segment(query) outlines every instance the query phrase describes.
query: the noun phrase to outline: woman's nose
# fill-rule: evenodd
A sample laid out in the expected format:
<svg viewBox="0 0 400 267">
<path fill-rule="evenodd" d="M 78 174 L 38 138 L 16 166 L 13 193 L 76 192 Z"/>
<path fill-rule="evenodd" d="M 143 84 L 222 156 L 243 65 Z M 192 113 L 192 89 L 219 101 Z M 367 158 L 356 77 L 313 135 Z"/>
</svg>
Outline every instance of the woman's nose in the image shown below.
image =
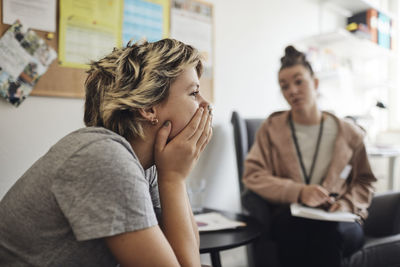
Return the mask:
<svg viewBox="0 0 400 267">
<path fill-rule="evenodd" d="M 292 94 L 296 94 L 298 91 L 298 87 L 296 85 L 293 85 L 289 86 L 289 93 Z"/>
<path fill-rule="evenodd" d="M 201 106 L 205 108 L 208 108 L 206 107 L 210 106 L 210 104 L 208 100 L 203 97 L 204 96 L 199 95 L 200 97 L 199 102 L 199 106 Z"/>
</svg>

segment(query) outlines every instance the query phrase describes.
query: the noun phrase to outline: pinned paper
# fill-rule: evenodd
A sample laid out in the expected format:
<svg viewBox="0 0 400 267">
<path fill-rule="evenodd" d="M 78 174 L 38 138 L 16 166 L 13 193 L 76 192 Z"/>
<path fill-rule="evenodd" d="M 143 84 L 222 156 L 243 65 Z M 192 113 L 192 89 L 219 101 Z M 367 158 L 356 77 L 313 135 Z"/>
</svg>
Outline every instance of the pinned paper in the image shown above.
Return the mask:
<svg viewBox="0 0 400 267">
<path fill-rule="evenodd" d="M 14 23 L 0 39 L 0 95 L 13 105 L 19 106 L 26 97 L 28 96 L 40 77 L 46 72 L 49 66 L 57 56 L 57 53 L 50 47 L 32 30 L 24 31 L 22 24 L 18 21 Z"/>
</svg>

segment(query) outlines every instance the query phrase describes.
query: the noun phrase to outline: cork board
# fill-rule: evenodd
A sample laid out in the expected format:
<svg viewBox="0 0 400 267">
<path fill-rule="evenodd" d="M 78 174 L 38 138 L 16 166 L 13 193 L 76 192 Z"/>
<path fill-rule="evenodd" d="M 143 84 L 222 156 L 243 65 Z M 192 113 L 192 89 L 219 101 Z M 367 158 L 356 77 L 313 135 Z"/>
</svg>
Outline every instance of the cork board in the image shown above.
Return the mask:
<svg viewBox="0 0 400 267">
<path fill-rule="evenodd" d="M 55 59 L 49 67 L 47 71 L 38 81 L 31 93 L 31 95 L 42 96 L 55 96 L 59 97 L 82 98 L 84 97 L 84 83 L 86 76 L 86 70 L 82 69 L 68 68 L 59 66 L 58 61 Z M 46 43 L 58 52 L 58 32 L 54 33 L 54 38 L 51 40 L 47 40 L 46 37 L 47 32 L 35 30 L 36 33 L 41 37 L 46 40 Z M 2 35 L 11 25 L 1 23 L 3 22 L 2 0 L 0 0 L 0 14 L 1 18 L 0 23 L 0 35 Z M 58 9 L 58 0 L 57 3 L 57 29 L 58 27 L 58 18 L 59 14 Z"/>
</svg>

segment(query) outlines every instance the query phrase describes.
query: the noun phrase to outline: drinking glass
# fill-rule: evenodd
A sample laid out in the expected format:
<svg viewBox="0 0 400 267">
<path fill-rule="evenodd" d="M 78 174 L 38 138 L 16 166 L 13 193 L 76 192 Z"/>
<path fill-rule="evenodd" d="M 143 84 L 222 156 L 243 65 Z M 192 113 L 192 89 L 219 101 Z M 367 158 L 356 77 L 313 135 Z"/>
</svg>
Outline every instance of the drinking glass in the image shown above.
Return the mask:
<svg viewBox="0 0 400 267">
<path fill-rule="evenodd" d="M 204 193 L 206 186 L 206 181 L 204 178 L 198 177 L 194 177 L 188 181 L 188 190 L 189 198 L 193 212 L 197 213 L 202 211 L 204 207 L 203 208 L 204 197 Z"/>
</svg>

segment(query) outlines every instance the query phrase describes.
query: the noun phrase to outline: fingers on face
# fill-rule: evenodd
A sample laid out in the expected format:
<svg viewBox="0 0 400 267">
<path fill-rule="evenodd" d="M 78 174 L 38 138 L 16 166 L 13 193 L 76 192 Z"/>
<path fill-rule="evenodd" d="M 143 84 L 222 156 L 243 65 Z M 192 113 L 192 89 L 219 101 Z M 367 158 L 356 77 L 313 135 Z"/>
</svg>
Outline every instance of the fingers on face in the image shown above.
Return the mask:
<svg viewBox="0 0 400 267">
<path fill-rule="evenodd" d="M 200 148 L 202 152 L 202 150 L 201 148 L 206 144 L 210 134 L 212 115 L 208 112 L 204 112 L 207 114 L 203 114 L 203 116 L 204 122 L 202 119 L 201 125 L 200 123 L 199 128 L 194 137 L 197 141 L 196 146 Z"/>
<path fill-rule="evenodd" d="M 191 138 L 198 144 L 205 130 L 209 123 L 210 117 L 211 117 L 208 109 L 206 108 L 203 113 L 202 116 L 201 120 L 196 131 Z"/>
<path fill-rule="evenodd" d="M 191 138 L 195 135 L 200 124 L 203 119 L 205 112 L 203 107 L 200 107 L 196 112 L 192 119 L 191 119 L 189 123 L 184 129 L 182 132 L 182 136 L 186 139 L 190 139 Z"/>
<path fill-rule="evenodd" d="M 212 135 L 212 128 L 211 125 L 208 129 L 207 134 L 208 132 L 207 137 L 205 143 L 204 141 L 200 148 L 200 152 L 202 152 L 205 148 L 207 144 L 208 144 L 211 139 Z"/>
<path fill-rule="evenodd" d="M 171 122 L 168 121 L 164 123 L 163 127 L 159 130 L 155 143 L 155 148 L 158 152 L 159 151 L 163 150 L 167 142 L 168 137 L 171 129 Z"/>
</svg>

